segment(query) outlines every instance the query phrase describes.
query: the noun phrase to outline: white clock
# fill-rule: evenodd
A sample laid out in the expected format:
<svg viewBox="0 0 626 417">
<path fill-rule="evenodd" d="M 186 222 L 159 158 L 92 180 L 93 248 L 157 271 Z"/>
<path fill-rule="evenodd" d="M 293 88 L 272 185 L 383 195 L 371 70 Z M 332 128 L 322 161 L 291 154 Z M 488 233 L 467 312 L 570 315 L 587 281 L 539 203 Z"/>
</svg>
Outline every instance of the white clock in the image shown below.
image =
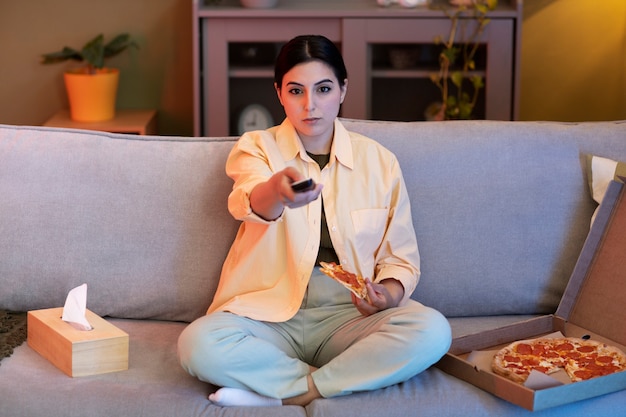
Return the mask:
<svg viewBox="0 0 626 417">
<path fill-rule="evenodd" d="M 270 113 L 264 106 L 257 104 L 250 104 L 243 109 L 239 115 L 237 125 L 238 134 L 241 135 L 247 131 L 258 130 L 263 130 L 273 126 L 274 122 Z"/>
<path fill-rule="evenodd" d="M 428 1 L 424 0 L 399 0 L 399 3 L 402 7 L 411 8 L 415 7 L 419 5 L 426 5 Z"/>
</svg>

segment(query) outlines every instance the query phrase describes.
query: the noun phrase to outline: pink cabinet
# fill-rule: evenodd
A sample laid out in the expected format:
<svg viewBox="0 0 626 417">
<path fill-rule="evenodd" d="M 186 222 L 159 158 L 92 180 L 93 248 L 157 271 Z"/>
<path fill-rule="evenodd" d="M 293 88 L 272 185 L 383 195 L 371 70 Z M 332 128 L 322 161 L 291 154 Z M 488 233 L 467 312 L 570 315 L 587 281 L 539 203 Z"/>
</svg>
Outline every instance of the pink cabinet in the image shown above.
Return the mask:
<svg viewBox="0 0 626 417">
<path fill-rule="evenodd" d="M 277 8 L 265 10 L 243 9 L 236 0 L 222 0 L 219 6 L 206 5 L 201 1 L 195 0 L 193 13 L 194 45 L 194 133 L 199 136 L 239 135 L 241 127 L 238 122 L 244 118 L 250 105 L 264 110 L 275 124 L 281 122 L 284 116 L 273 89 L 273 61 L 281 45 L 292 37 L 302 34 L 323 34 L 337 43 L 342 50 L 349 75 L 349 90 L 341 112 L 343 117 L 385 120 L 423 120 L 426 107 L 438 98 L 439 92 L 430 79 L 430 73 L 437 71 L 439 47 L 434 42 L 435 36 L 448 34 L 451 22 L 442 11 L 426 8 L 404 9 L 399 7 L 379 8 L 374 0 L 281 0 Z M 501 5 L 494 12 L 482 38 L 475 72 L 485 77 L 485 88 L 481 91 L 475 117 L 496 120 L 513 120 L 517 118 L 518 106 L 521 0 L 500 0 Z M 468 29 L 475 23 L 469 20 Z"/>
</svg>

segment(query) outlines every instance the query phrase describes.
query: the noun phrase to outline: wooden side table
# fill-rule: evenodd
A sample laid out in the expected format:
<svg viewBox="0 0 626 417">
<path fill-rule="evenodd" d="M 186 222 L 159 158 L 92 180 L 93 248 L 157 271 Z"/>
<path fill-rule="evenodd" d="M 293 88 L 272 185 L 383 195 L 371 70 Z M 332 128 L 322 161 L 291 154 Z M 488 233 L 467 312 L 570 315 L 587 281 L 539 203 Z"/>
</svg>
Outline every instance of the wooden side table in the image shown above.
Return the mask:
<svg viewBox="0 0 626 417">
<path fill-rule="evenodd" d="M 81 122 L 75 121 L 70 118 L 69 110 L 61 110 L 44 123 L 44 126 L 51 127 L 58 127 L 102 131 L 114 133 L 125 133 L 141 135 L 152 135 L 157 134 L 156 123 L 156 110 L 117 110 L 115 118 L 110 120 L 99 122 Z"/>
</svg>

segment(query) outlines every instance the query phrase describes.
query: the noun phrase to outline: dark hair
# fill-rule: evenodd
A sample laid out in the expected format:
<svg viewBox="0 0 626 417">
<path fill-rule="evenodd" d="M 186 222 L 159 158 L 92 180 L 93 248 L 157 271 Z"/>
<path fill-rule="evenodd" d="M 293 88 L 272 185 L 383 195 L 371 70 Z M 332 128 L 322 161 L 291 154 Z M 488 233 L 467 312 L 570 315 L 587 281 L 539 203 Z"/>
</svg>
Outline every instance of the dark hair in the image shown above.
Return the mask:
<svg viewBox="0 0 626 417">
<path fill-rule="evenodd" d="M 334 43 L 327 38 L 321 35 L 301 35 L 292 39 L 282 47 L 276 60 L 274 74 L 274 80 L 279 89 L 281 87 L 284 75 L 294 67 L 299 64 L 316 60 L 320 61 L 328 65 L 332 69 L 342 87 L 347 77 L 347 72 L 342 55 Z"/>
</svg>

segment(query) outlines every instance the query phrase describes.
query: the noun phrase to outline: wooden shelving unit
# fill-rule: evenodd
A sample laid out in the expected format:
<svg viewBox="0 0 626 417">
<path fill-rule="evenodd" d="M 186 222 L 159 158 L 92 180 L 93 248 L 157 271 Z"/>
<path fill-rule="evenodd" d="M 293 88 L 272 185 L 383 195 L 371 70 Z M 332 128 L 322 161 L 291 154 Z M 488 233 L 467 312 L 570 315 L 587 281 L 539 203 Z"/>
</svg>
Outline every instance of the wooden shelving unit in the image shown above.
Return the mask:
<svg viewBox="0 0 626 417">
<path fill-rule="evenodd" d="M 69 110 L 60 110 L 43 124 L 44 126 L 51 127 L 58 127 L 89 130 L 103 131 L 113 133 L 124 133 L 142 135 L 153 135 L 157 134 L 156 118 L 156 110 L 117 110 L 114 119 L 98 122 L 79 122 L 71 119 Z"/>
<path fill-rule="evenodd" d="M 224 0 L 217 6 L 194 0 L 193 14 L 194 52 L 194 133 L 203 136 L 237 135 L 236 120 L 242 108 L 253 103 L 267 107 L 277 124 L 284 116 L 273 89 L 273 60 L 282 43 L 300 34 L 323 34 L 340 45 L 349 74 L 348 95 L 342 107 L 342 116 L 365 119 L 404 120 L 423 120 L 425 107 L 437 99 L 438 91 L 430 80 L 430 74 L 437 69 L 435 37 L 449 33 L 450 21 L 442 11 L 426 7 L 407 9 L 396 6 L 385 8 L 378 7 L 375 0 L 281 0 L 277 8 L 264 10 L 242 8 L 237 0 Z M 516 120 L 518 113 L 520 33 L 522 13 L 522 0 L 502 0 L 497 9 L 489 15 L 491 19 L 481 41 L 485 56 L 476 72 L 485 76 L 485 85 L 477 113 L 478 117 L 495 120 Z M 395 68 L 386 54 L 397 47 L 414 47 L 418 56 L 415 64 L 409 68 Z M 447 0 L 435 0 L 434 6 L 446 6 Z"/>
</svg>

